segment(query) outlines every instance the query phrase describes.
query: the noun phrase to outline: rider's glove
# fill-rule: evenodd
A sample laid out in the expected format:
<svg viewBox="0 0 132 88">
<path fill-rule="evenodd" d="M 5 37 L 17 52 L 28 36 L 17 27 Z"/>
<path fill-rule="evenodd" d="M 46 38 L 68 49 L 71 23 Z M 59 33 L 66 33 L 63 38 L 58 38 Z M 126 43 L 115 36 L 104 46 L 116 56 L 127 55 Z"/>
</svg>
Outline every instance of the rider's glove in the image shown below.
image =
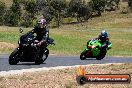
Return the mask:
<svg viewBox="0 0 132 88">
<path fill-rule="evenodd" d="M 101 46 L 101 49 L 105 49 L 109 46 L 106 44 L 105 44 Z"/>
<path fill-rule="evenodd" d="M 42 42 L 41 40 L 38 44 L 37 42 L 37 46 L 40 46 L 46 42 L 42 40 Z"/>
<path fill-rule="evenodd" d="M 40 42 L 35 45 L 39 47 L 41 46 L 41 42 Z"/>
</svg>

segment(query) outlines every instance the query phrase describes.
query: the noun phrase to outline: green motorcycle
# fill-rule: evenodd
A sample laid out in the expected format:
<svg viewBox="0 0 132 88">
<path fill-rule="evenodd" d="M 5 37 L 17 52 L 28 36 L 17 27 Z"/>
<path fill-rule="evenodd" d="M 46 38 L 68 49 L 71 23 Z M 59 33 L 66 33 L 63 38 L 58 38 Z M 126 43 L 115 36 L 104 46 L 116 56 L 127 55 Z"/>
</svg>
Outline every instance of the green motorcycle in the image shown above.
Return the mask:
<svg viewBox="0 0 132 88">
<path fill-rule="evenodd" d="M 111 49 L 112 45 L 112 43 L 110 42 L 108 42 L 108 47 L 103 49 L 103 47 L 101 51 L 101 48 L 103 44 L 102 42 L 101 44 L 101 41 L 97 39 L 93 39 L 87 42 L 87 48 L 81 53 L 80 58 L 81 60 L 85 60 L 87 58 L 97 58 L 95 59 L 100 60 L 104 58 L 107 52 L 107 50 Z"/>
</svg>

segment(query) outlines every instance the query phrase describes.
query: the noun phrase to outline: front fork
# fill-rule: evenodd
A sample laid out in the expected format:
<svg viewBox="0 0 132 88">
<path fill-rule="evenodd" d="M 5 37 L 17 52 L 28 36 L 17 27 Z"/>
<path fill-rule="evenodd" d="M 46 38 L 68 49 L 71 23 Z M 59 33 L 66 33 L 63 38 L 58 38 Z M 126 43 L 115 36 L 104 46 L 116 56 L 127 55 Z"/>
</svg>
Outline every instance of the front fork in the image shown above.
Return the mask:
<svg viewBox="0 0 132 88">
<path fill-rule="evenodd" d="M 44 50 L 44 55 L 45 53 L 46 57 L 48 57 L 49 51 L 46 47 Z"/>
<path fill-rule="evenodd" d="M 85 56 L 87 56 L 88 49 L 87 48 L 82 52 L 84 55 Z"/>
</svg>

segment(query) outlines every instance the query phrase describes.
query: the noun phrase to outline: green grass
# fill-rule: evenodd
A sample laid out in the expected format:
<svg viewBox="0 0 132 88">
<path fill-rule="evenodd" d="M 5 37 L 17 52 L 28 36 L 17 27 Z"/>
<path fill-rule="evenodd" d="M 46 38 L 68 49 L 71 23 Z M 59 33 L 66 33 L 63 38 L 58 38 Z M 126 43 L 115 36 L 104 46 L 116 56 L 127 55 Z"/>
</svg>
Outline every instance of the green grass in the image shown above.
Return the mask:
<svg viewBox="0 0 132 88">
<path fill-rule="evenodd" d="M 0 41 L 2 41 L 14 43 L 18 40 L 18 36 L 16 32 L 0 32 Z"/>
<path fill-rule="evenodd" d="M 50 37 L 52 37 L 55 41 L 56 45 L 54 46 L 49 46 L 50 52 L 50 53 L 66 55 L 79 55 L 83 50 L 86 46 L 86 42 L 90 39 L 97 37 L 101 30 L 103 30 L 100 28 L 106 28 L 109 34 L 110 40 L 111 41 L 113 45 L 111 50 L 109 51 L 108 51 L 107 55 L 112 56 L 132 56 L 132 40 L 131 42 L 132 36 L 132 14 L 109 13 L 109 14 L 104 13 L 102 17 L 93 18 L 93 19 L 81 24 L 77 24 L 63 25 L 59 28 L 48 29 L 50 30 Z M 19 35 L 18 28 L 12 27 L 0 27 L 0 42 L 4 42 L 11 43 L 17 45 L 17 41 L 19 37 Z M 6 48 L 2 49 L 0 49 L 0 52 L 3 53 L 11 52 L 14 48 L 12 48 L 8 49 L 8 46 L 6 50 Z M 26 31 L 28 31 L 27 29 Z"/>
<path fill-rule="evenodd" d="M 98 33 L 99 35 L 100 30 L 88 30 L 84 31 L 76 30 L 68 31 L 70 30 L 51 30 L 51 34 L 54 39 L 55 39 L 56 45 L 57 46 L 49 47 L 56 52 L 58 52 L 66 54 L 76 54 L 76 55 L 81 53 L 82 50 L 86 47 L 86 43 L 89 39 L 97 37 Z M 121 32 L 121 30 L 119 31 L 114 31 L 119 29 L 114 29 L 112 30 L 106 30 L 109 32 L 110 36 L 110 40 L 112 43 L 113 44 L 112 48 L 108 53 L 108 55 L 113 56 L 111 55 L 118 56 L 130 56 L 132 55 L 131 51 L 132 53 L 132 45 L 131 45 L 132 43 L 131 38 L 132 32 Z M 66 35 L 61 35 L 64 34 Z"/>
</svg>

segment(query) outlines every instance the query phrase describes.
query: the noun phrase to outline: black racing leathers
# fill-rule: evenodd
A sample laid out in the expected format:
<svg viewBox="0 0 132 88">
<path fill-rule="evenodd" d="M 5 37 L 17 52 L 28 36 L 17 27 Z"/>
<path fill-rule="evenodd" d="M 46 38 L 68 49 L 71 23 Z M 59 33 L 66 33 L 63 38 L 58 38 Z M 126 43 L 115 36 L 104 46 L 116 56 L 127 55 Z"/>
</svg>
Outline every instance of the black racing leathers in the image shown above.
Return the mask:
<svg viewBox="0 0 132 88">
<path fill-rule="evenodd" d="M 49 30 L 45 28 L 46 29 L 42 29 L 38 27 L 33 27 L 35 28 L 31 31 L 29 32 L 34 34 L 35 32 L 36 34 L 36 39 L 34 39 L 39 41 L 38 45 L 39 43 L 38 49 L 39 47 L 40 52 L 39 57 L 42 58 L 43 56 L 44 51 L 47 45 L 46 41 L 48 40 L 49 36 Z"/>
<path fill-rule="evenodd" d="M 47 41 L 47 40 L 49 37 L 49 30 L 45 28 L 46 29 L 37 28 L 39 27 L 34 27 L 34 29 L 30 32 L 32 33 L 36 33 L 37 36 L 36 37 L 37 40 L 40 41 Z"/>
</svg>

